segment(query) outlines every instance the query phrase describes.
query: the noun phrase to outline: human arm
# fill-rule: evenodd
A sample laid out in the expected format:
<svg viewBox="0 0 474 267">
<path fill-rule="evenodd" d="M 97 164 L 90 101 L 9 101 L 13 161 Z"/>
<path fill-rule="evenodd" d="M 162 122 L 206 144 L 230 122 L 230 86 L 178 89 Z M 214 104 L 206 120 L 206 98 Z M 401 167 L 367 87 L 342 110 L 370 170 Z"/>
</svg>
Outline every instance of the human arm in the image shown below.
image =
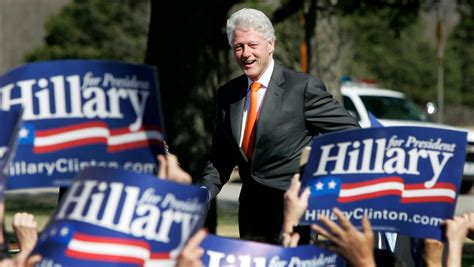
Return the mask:
<svg viewBox="0 0 474 267">
<path fill-rule="evenodd" d="M 282 245 L 286 247 L 292 247 L 296 246 L 299 240 L 299 235 L 293 232 L 293 227 L 298 224 L 299 220 L 306 210 L 308 205 L 308 200 L 310 193 L 310 191 L 307 187 L 300 195 L 301 183 L 299 179 L 299 174 L 295 174 L 292 179 L 289 189 L 285 192 L 284 197 L 284 219 L 281 232 Z"/>
<path fill-rule="evenodd" d="M 462 252 L 464 241 L 469 229 L 469 214 L 464 214 L 459 216 L 455 216 L 453 219 L 449 219 L 444 222 L 446 229 L 445 233 L 447 240 L 448 244 L 448 248 L 447 265 L 451 267 L 461 266 Z"/>
<path fill-rule="evenodd" d="M 241 150 L 236 143 L 231 140 L 232 138 L 229 127 L 230 127 L 228 119 L 225 122 L 226 114 L 229 114 L 228 107 L 226 110 L 221 103 L 227 101 L 221 100 L 224 98 L 222 93 L 218 91 L 216 108 L 215 127 L 212 138 L 211 148 L 209 158 L 201 175 L 202 182 L 209 192 L 209 200 L 214 199 L 221 189 L 223 185 L 227 183 L 235 166 L 238 164 L 234 152 Z"/>
<path fill-rule="evenodd" d="M 422 255 L 424 263 L 426 267 L 442 267 L 442 259 L 444 244 L 441 242 L 437 240 L 433 239 L 426 239 L 425 238 L 424 243 L 423 255 Z"/>
<path fill-rule="evenodd" d="M 12 226 L 16 236 L 16 238 L 20 248 L 20 252 L 15 256 L 14 260 L 17 266 L 23 266 L 28 256 L 33 250 L 36 244 L 38 238 L 37 229 L 37 222 L 32 214 L 23 212 L 20 212 L 15 214 L 13 219 Z"/>
<path fill-rule="evenodd" d="M 192 178 L 188 173 L 181 168 L 178 162 L 178 158 L 174 155 L 169 153 L 165 155 L 158 155 L 157 158 L 159 165 L 158 177 L 168 180 L 174 181 L 180 183 L 187 184 L 191 184 Z"/>
<path fill-rule="evenodd" d="M 354 118 L 349 113 L 326 89 L 325 84 L 319 79 L 314 77 L 307 82 L 304 95 L 305 100 L 304 105 L 305 120 L 307 121 L 310 132 L 317 133 L 323 133 L 356 128 L 360 127 Z"/>
<path fill-rule="evenodd" d="M 207 235 L 207 232 L 203 229 L 201 229 L 197 232 L 190 238 L 180 254 L 177 259 L 177 267 L 201 267 L 205 265 L 201 262 L 201 258 L 204 254 L 204 250 L 199 246 L 204 239 Z"/>
<path fill-rule="evenodd" d="M 320 219 L 321 223 L 325 225 L 329 229 L 327 230 L 320 226 L 315 224 L 312 225 L 312 229 L 314 230 L 331 241 L 333 245 L 327 247 L 331 250 L 335 251 L 341 255 L 350 263 L 355 267 L 375 267 L 375 260 L 373 254 L 373 243 L 374 237 L 369 220 L 364 216 L 362 219 L 362 231 L 357 230 L 338 208 L 334 208 L 333 211 L 339 221 L 339 225 L 335 223 L 325 216 L 321 216 Z"/>
</svg>

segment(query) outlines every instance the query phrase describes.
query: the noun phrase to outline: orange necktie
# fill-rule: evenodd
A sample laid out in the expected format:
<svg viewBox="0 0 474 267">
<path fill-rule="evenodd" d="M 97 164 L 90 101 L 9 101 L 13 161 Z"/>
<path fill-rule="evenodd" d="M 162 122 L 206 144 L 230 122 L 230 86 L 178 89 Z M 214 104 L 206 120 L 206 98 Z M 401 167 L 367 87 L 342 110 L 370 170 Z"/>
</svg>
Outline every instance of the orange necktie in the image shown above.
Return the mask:
<svg viewBox="0 0 474 267">
<path fill-rule="evenodd" d="M 250 96 L 250 105 L 247 114 L 246 128 L 245 129 L 242 145 L 242 148 L 248 159 L 250 159 L 252 155 L 253 149 L 254 128 L 256 120 L 257 114 L 257 91 L 261 88 L 261 84 L 257 82 L 252 82 L 250 89 L 251 89 Z"/>
</svg>

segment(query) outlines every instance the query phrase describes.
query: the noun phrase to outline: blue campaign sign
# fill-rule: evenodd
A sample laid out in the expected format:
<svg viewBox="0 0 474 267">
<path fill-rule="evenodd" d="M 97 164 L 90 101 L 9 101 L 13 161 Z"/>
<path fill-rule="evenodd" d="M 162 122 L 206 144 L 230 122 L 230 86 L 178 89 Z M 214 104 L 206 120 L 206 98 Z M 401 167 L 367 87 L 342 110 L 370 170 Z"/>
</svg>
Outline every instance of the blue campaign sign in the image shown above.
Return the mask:
<svg viewBox="0 0 474 267">
<path fill-rule="evenodd" d="M 200 246 L 204 249 L 204 254 L 201 259 L 204 265 L 208 267 L 219 267 L 223 266 L 242 267 L 280 267 L 303 266 L 319 267 L 328 266 L 345 266 L 344 260 L 335 253 L 317 247 L 312 245 L 307 245 L 289 248 L 261 243 L 221 237 L 210 234 L 203 240 Z"/>
<path fill-rule="evenodd" d="M 302 178 L 303 186 L 311 188 L 311 192 L 308 209 L 302 219 L 301 224 L 317 223 L 320 215 L 324 215 L 335 221 L 335 216 L 332 212 L 333 207 L 339 207 L 355 225 L 360 226 L 360 219 L 365 215 L 369 218 L 375 231 L 396 232 L 414 237 L 442 239 L 441 222 L 453 216 L 464 165 L 466 149 L 466 132 L 424 127 L 378 127 L 380 128 L 359 129 L 324 135 L 314 138 L 310 156 Z"/>
<path fill-rule="evenodd" d="M 15 152 L 17 143 L 17 136 L 18 130 L 21 125 L 21 111 L 16 110 L 8 111 L 0 111 L 0 120 L 2 123 L 2 129 L 0 132 L 0 175 L 4 174 L 5 168 L 11 159 Z"/>
<path fill-rule="evenodd" d="M 174 266 L 176 258 L 189 237 L 203 225 L 207 210 L 207 191 L 196 186 L 179 184 L 159 179 L 155 176 L 140 174 L 112 168 L 93 167 L 83 170 L 74 181 L 62 199 L 58 208 L 43 231 L 33 252 L 42 256 L 42 266 L 86 266 Z"/>
<path fill-rule="evenodd" d="M 4 193 L 5 189 L 5 184 L 7 180 L 6 169 L 13 156 L 14 156 L 17 144 L 18 130 L 21 125 L 21 110 L 3 111 L 0 110 L 0 122 L 2 122 L 2 129 L 0 132 L 0 201 L 3 202 Z M 3 214 L 3 204 L 0 208 L 0 213 Z M 0 216 L 2 218 L 4 216 Z"/>
<path fill-rule="evenodd" d="M 142 173 L 156 173 L 156 155 L 163 152 L 163 128 L 156 70 L 150 66 L 108 61 L 76 60 L 65 60 L 33 63 L 24 65 L 7 73 L 0 77 L 0 110 L 6 111 L 23 109 L 23 126 L 19 132 L 18 153 L 8 168 L 9 179 L 8 189 L 35 187 L 68 186 L 75 175 L 81 170 L 90 166 L 100 166 L 126 169 Z"/>
</svg>

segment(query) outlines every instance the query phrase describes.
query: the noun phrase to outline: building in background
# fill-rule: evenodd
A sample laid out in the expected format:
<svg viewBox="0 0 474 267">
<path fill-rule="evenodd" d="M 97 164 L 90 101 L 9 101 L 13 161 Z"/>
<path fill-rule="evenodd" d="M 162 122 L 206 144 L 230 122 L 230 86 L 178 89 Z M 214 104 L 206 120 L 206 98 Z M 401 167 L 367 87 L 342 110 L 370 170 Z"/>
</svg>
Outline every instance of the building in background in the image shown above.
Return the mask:
<svg viewBox="0 0 474 267">
<path fill-rule="evenodd" d="M 24 55 L 34 48 L 42 45 L 44 41 L 44 37 L 46 33 L 45 28 L 45 24 L 50 16 L 59 12 L 64 5 L 73 0 L 0 0 L 0 75 L 24 63 Z"/>
</svg>

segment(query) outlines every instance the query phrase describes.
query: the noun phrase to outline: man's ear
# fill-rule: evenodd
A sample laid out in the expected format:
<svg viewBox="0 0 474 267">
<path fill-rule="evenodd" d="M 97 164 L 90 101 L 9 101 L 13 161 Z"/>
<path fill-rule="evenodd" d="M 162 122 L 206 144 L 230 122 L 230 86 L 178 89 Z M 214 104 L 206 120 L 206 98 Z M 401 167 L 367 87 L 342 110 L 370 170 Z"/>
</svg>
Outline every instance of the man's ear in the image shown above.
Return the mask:
<svg viewBox="0 0 474 267">
<path fill-rule="evenodd" d="M 269 43 L 269 47 L 270 47 L 269 51 L 269 55 L 273 53 L 274 51 L 275 46 L 275 42 L 274 40 L 270 40 Z"/>
</svg>

